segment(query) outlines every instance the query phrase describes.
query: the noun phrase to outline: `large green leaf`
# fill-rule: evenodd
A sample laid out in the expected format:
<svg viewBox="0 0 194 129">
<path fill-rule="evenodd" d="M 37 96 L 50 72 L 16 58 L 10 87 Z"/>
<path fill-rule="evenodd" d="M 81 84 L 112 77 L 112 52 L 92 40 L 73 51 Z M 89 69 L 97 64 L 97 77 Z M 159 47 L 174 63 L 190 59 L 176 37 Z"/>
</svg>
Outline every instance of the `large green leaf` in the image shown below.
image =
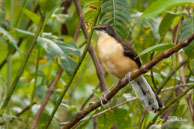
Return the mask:
<svg viewBox="0 0 194 129">
<path fill-rule="evenodd" d="M 173 21 L 178 15 L 178 14 L 168 12 L 167 14 L 166 12 L 166 14 L 162 20 L 159 27 L 159 32 L 162 39 L 166 34 L 171 26 Z"/>
<path fill-rule="evenodd" d="M 174 46 L 175 45 L 171 44 L 161 43 L 163 44 L 158 44 L 148 48 L 143 51 L 139 54 L 138 55 L 140 58 L 143 54 L 144 55 L 148 53 L 150 53 L 154 51 L 160 51 L 158 50 L 162 51 L 160 50 L 165 50 L 170 48 Z"/>
<path fill-rule="evenodd" d="M 57 57 L 59 58 L 59 63 L 63 68 L 69 75 L 72 75 L 73 71 L 74 70 L 76 66 L 76 62 L 66 54 L 69 54 L 71 52 L 73 54 L 74 54 L 73 52 L 75 51 L 75 54 L 79 55 L 78 52 L 79 50 L 77 48 L 73 48 L 72 49 L 73 45 L 70 46 L 69 44 L 68 48 L 67 45 L 65 45 L 60 44 L 60 45 L 53 41 L 49 39 L 43 38 L 38 38 L 38 40 L 37 40 L 42 47 L 44 48 L 48 55 L 48 56 L 52 58 Z M 62 46 L 63 48 L 59 47 Z M 63 46 L 67 46 L 65 47 Z"/>
<path fill-rule="evenodd" d="M 83 6 L 83 10 L 84 18 L 85 21 L 87 26 L 90 26 L 93 22 L 95 18 L 96 14 L 97 15 L 99 7 L 100 7 L 101 0 L 82 0 L 80 1 Z"/>
<path fill-rule="evenodd" d="M 40 6 L 40 7 L 43 11 L 44 12 L 48 12 L 54 9 L 55 7 L 59 2 L 59 0 L 40 0 L 38 1 Z"/>
<path fill-rule="evenodd" d="M 189 3 L 194 3 L 194 0 L 159 0 L 155 2 L 154 2 L 150 7 L 146 9 L 141 17 L 146 18 L 153 18 L 153 17 L 158 15 L 164 11 L 170 8 L 171 7 L 177 6 L 179 5 L 183 5 Z"/>
<path fill-rule="evenodd" d="M 151 32 L 152 30 L 152 35 L 153 35 L 155 39 L 160 40 L 160 33 L 159 35 L 158 30 L 159 26 L 157 21 L 153 19 L 144 19 L 139 17 L 140 13 L 140 12 L 137 13 L 132 15 L 131 18 L 132 23 L 130 24 L 134 24 L 131 28 L 133 31 L 133 28 L 132 27 L 139 27 L 139 29 L 135 30 L 138 32 L 135 32 L 135 35 L 137 35 L 138 38 L 138 36 L 143 29 L 150 28 Z"/>
<path fill-rule="evenodd" d="M 26 16 L 30 19 L 37 25 L 39 24 L 40 20 L 40 16 L 33 12 L 27 9 L 23 8 L 22 11 Z"/>
<path fill-rule="evenodd" d="M 102 8 L 100 19 L 100 24 L 109 24 L 113 26 L 113 27 L 116 31 L 121 37 L 126 38 L 126 36 L 128 33 L 127 23 L 128 24 L 129 24 L 130 16 L 129 9 L 129 5 L 127 1 L 125 0 L 104 0 L 102 4 L 101 10 Z"/>
<path fill-rule="evenodd" d="M 74 55 L 78 57 L 79 59 L 80 55 L 80 51 L 78 47 L 73 43 L 65 43 L 59 40 L 54 39 L 56 37 L 50 34 L 49 36 L 48 35 L 48 33 L 43 34 L 41 35 L 45 36 L 45 37 L 38 37 L 37 42 L 38 42 L 40 46 L 42 46 L 47 53 L 49 58 L 53 59 L 54 57 L 58 57 L 59 59 L 59 63 L 68 74 L 71 75 L 73 71 L 76 66 L 76 62 L 73 59 L 72 55 Z M 26 31 L 19 29 L 14 29 L 13 32 L 15 34 L 22 37 L 29 36 L 34 36 L 34 34 L 28 31 Z M 48 38 L 44 38 L 47 37 L 46 36 L 53 38 L 52 40 Z"/>
<path fill-rule="evenodd" d="M 4 39 L 5 37 L 5 41 L 6 39 L 12 46 L 16 48 L 16 50 L 20 52 L 18 46 L 17 47 L 17 42 L 15 40 L 9 33 L 9 32 L 4 29 L 5 28 L 0 27 L 0 34 Z"/>
<path fill-rule="evenodd" d="M 180 41 L 182 41 L 187 38 L 187 37 L 193 33 L 194 33 L 194 18 L 188 17 L 190 18 L 185 19 L 183 22 L 180 32 Z M 194 53 L 194 40 L 193 42 L 188 45 L 188 46 L 184 48 L 184 52 L 191 58 L 194 58 L 194 54 L 190 54 L 193 53 Z"/>
<path fill-rule="evenodd" d="M 81 55 L 80 56 L 80 51 L 78 47 L 77 47 L 75 43 L 65 43 L 61 41 L 55 40 L 55 41 L 60 47 L 63 51 L 64 52 L 67 54 L 72 54 L 72 53 L 77 56 L 80 57 Z"/>
</svg>

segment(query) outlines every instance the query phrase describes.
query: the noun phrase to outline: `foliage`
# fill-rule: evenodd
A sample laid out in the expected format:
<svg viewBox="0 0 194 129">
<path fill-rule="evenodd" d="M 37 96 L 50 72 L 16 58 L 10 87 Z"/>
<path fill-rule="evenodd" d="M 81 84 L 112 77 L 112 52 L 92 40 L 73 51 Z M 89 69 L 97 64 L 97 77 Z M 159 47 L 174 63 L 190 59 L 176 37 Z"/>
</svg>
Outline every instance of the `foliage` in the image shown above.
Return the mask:
<svg viewBox="0 0 194 129">
<path fill-rule="evenodd" d="M 53 81 L 57 77 L 61 67 L 64 70 L 57 83 L 38 121 L 37 128 L 44 128 L 67 84 L 71 84 L 65 96 L 62 96 L 62 101 L 50 124 L 49 128 L 57 129 L 61 127 L 64 123 L 73 119 L 90 95 L 93 94 L 90 100 L 86 103 L 86 107 L 98 100 L 102 93 L 99 87 L 99 80 L 97 75 L 96 68 L 90 55 L 88 53 L 82 62 L 80 62 L 84 50 L 86 41 L 84 31 L 80 30 L 77 41 L 73 38 L 79 21 L 79 16 L 74 1 L 69 2 L 61 0 L 5 0 L 0 2 L 0 82 L 0 128 L 5 129 L 12 128 L 16 129 L 25 128 L 29 128 L 40 106 L 43 102 Z M 136 50 L 141 60 L 142 64 L 149 62 L 152 54 L 153 58 L 182 41 L 194 32 L 194 19 L 193 14 L 194 0 L 81 0 L 82 14 L 88 31 L 91 32 L 91 27 L 94 23 L 99 9 L 101 9 L 97 24 L 111 24 L 118 34 Z M 119 129 L 145 128 L 148 124 L 157 114 L 151 113 L 146 113 L 138 99 L 127 101 L 136 97 L 130 86 L 121 90 L 112 100 L 111 104 L 107 104 L 88 114 L 85 118 L 77 124 L 77 128 L 82 129 L 90 129 L 96 127 L 99 129 L 109 129 L 115 126 Z M 191 44 L 175 54 L 159 63 L 152 70 L 153 73 L 148 72 L 144 75 L 152 87 L 155 84 L 157 88 L 164 84 L 163 89 L 170 88 L 159 93 L 162 102 L 166 105 L 183 91 L 178 87 L 185 83 L 187 88 L 194 84 L 194 41 Z M 190 110 L 187 103 L 188 101 L 183 97 L 175 104 L 170 109 L 162 118 L 158 118 L 157 122 L 152 125 L 151 128 L 193 128 Z M 41 22 L 43 22 L 41 29 L 36 41 L 29 58 L 25 60 L 29 51 Z M 113 76 L 109 74 L 105 77 L 107 86 L 110 86 L 118 80 Z M 90 42 L 96 50 L 97 35 L 94 33 Z M 11 85 L 17 83 L 9 100 L 5 99 L 9 93 Z M 177 121 L 163 120 L 172 117 L 187 119 L 185 121 Z M 128 102 L 108 111 L 104 112 L 103 111 L 124 101 Z M 181 62 L 181 59 L 186 61 L 185 65 L 178 70 L 174 71 Z M 194 95 L 187 95 L 193 105 L 194 99 Z M 74 72 L 79 62 L 81 64 L 76 75 Z M 92 119 L 93 114 L 103 113 L 98 116 Z M 22 74 L 18 77 L 21 68 L 23 68 Z M 6 100 L 8 105 L 1 107 Z M 154 81 L 150 78 L 154 75 Z M 22 66 L 23 62 L 27 65 Z M 71 83 L 72 77 L 75 77 Z"/>
</svg>

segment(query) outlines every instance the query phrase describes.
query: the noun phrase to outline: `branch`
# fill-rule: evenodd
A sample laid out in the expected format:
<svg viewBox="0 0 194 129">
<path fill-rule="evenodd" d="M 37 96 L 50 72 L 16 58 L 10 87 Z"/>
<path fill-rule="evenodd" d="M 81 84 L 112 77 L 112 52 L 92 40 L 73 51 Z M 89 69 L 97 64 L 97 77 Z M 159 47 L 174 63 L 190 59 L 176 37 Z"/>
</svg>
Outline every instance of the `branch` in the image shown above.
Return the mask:
<svg viewBox="0 0 194 129">
<path fill-rule="evenodd" d="M 151 79 L 155 89 L 157 89 L 157 87 L 155 82 L 153 72 L 153 70 L 152 67 L 150 73 L 151 71 Z M 152 60 L 154 55 L 154 52 L 152 52 L 150 58 L 150 60 Z"/>
<path fill-rule="evenodd" d="M 185 47 L 191 43 L 194 39 L 194 33 L 184 40 L 179 44 L 165 51 L 160 55 L 158 56 L 148 63 L 144 65 L 139 69 L 131 74 L 130 78 L 133 79 L 134 79 L 141 75 L 142 74 L 146 73 L 149 70 L 159 62 L 164 59 L 170 56 L 181 49 L 181 48 Z M 77 113 L 77 115 L 67 124 L 62 128 L 64 129 L 68 129 L 72 127 L 83 118 L 88 114 L 97 108 L 101 106 L 101 103 L 99 99 L 98 101 L 97 101 L 89 106 L 88 108 L 84 109 Z M 129 80 L 126 79 L 128 78 L 122 78 L 124 79 L 120 80 L 119 84 L 113 88 L 110 92 L 103 97 L 102 98 L 103 104 L 105 104 L 108 102 L 104 99 L 106 98 L 109 101 L 117 92 L 128 84 Z"/>
<path fill-rule="evenodd" d="M 106 83 L 104 78 L 104 74 L 102 66 L 97 58 L 96 54 L 95 53 L 94 49 L 91 43 L 90 42 L 89 51 L 89 52 L 91 56 L 95 66 L 98 78 L 99 78 L 101 89 L 101 91 L 105 91 L 106 89 Z M 79 16 L 79 23 L 80 23 L 86 39 L 87 41 L 88 39 L 89 34 L 86 28 L 84 19 L 83 18 L 82 10 L 81 5 L 79 0 L 74 0 L 75 5 Z"/>
<path fill-rule="evenodd" d="M 56 76 L 56 77 L 52 83 L 49 89 L 47 94 L 44 99 L 41 105 L 41 106 L 35 116 L 33 121 L 30 126 L 31 129 L 34 129 L 36 126 L 42 112 L 43 112 L 44 108 L 48 102 L 51 95 L 53 93 L 57 83 L 61 76 L 63 72 L 63 70 L 61 67 L 59 71 Z"/>
<path fill-rule="evenodd" d="M 80 19 L 79 21 L 74 35 L 73 41 L 76 42 L 80 31 L 82 21 Z"/>
<path fill-rule="evenodd" d="M 137 99 L 137 97 L 134 97 L 130 99 L 122 102 L 116 105 L 110 107 L 98 113 L 94 114 L 91 118 L 94 118 L 103 114 L 109 111 L 119 107 L 123 105 L 128 103 Z M 80 121 L 84 121 L 90 119 L 88 118 L 84 119 L 80 120 Z"/>
</svg>

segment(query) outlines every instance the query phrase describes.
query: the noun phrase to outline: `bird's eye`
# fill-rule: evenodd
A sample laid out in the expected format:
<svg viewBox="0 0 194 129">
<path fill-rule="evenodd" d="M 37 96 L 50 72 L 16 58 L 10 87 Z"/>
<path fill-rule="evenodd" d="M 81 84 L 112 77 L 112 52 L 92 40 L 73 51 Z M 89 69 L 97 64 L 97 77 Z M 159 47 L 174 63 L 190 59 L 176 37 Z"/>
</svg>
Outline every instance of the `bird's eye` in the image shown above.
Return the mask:
<svg viewBox="0 0 194 129">
<path fill-rule="evenodd" d="M 110 30 L 106 27 L 105 30 L 106 31 Z"/>
</svg>

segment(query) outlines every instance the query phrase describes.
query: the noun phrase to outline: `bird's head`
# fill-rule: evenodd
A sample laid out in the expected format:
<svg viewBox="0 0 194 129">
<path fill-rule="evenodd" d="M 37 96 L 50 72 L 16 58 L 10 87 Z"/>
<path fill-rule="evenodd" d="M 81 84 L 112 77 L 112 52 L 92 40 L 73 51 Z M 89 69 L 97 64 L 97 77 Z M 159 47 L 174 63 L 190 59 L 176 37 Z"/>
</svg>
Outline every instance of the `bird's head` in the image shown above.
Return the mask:
<svg viewBox="0 0 194 129">
<path fill-rule="evenodd" d="M 91 29 L 96 30 L 98 37 L 103 36 L 105 36 L 107 34 L 110 36 L 114 37 L 115 35 L 116 37 L 116 33 L 112 26 L 111 26 L 107 24 L 100 24 L 102 25 L 95 26 Z"/>
</svg>

